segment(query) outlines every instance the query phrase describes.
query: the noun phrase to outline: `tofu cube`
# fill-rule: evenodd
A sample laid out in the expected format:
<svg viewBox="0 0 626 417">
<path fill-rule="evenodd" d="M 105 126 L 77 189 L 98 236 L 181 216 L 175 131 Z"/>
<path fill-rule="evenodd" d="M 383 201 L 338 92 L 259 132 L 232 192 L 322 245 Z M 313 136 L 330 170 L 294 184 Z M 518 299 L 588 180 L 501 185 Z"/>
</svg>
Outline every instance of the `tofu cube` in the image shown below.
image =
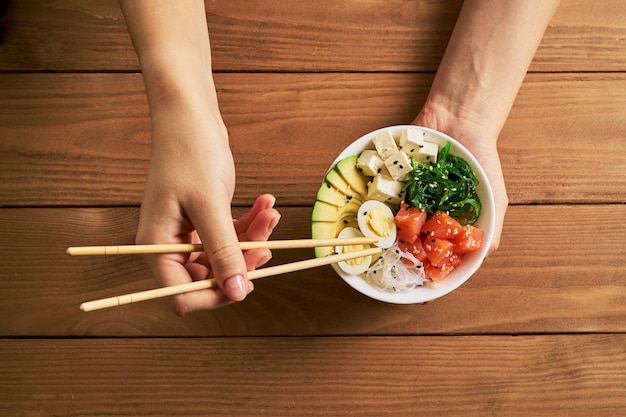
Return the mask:
<svg viewBox="0 0 626 417">
<path fill-rule="evenodd" d="M 386 166 L 383 161 L 383 166 L 382 166 L 380 171 L 379 174 L 389 177 L 391 177 L 391 175 L 388 170 Z"/>
<path fill-rule="evenodd" d="M 400 182 L 395 180 L 389 176 L 378 174 L 373 179 L 368 188 L 368 193 L 367 198 L 384 202 L 388 202 L 394 204 L 399 204 L 402 200 L 402 190 L 403 184 Z"/>
<path fill-rule="evenodd" d="M 388 131 L 384 131 L 375 137 L 372 141 L 377 151 L 382 159 L 384 160 L 392 154 L 398 150 L 398 148 L 394 138 Z"/>
<path fill-rule="evenodd" d="M 425 141 L 421 147 L 416 152 L 409 154 L 414 157 L 417 162 L 424 163 L 434 163 L 437 161 L 438 151 L 439 149 L 437 143 L 427 142 Z"/>
<path fill-rule="evenodd" d="M 370 176 L 374 176 L 381 172 L 384 165 L 384 161 L 380 157 L 377 151 L 373 150 L 364 150 L 358 158 L 356 166 L 361 170 L 363 174 Z"/>
<path fill-rule="evenodd" d="M 410 172 L 412 171 L 412 166 L 410 161 L 406 153 L 402 151 L 398 150 L 398 151 L 389 156 L 384 162 L 384 163 L 393 179 L 399 181 L 406 181 Z"/>
<path fill-rule="evenodd" d="M 415 128 L 408 128 L 404 131 L 402 133 L 399 140 L 399 148 L 407 153 L 416 152 L 424 142 L 424 131 L 418 128 L 414 127 Z"/>
</svg>

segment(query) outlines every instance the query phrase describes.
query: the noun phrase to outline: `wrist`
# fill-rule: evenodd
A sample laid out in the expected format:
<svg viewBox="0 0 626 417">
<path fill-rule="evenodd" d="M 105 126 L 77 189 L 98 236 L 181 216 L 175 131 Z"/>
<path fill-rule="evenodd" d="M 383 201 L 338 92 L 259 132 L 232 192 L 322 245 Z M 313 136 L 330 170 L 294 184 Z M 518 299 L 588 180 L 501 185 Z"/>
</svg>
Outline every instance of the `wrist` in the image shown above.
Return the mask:
<svg viewBox="0 0 626 417">
<path fill-rule="evenodd" d="M 227 138 L 227 131 L 220 113 L 215 85 L 210 71 L 188 63 L 188 61 L 182 60 L 172 63 L 173 59 L 165 65 L 160 62 L 145 64 L 144 77 L 153 126 L 153 130 L 163 128 L 165 123 L 169 123 L 171 128 L 176 125 L 183 129 L 182 123 L 191 123 L 203 125 L 207 132 L 213 135 L 217 135 Z"/>
<path fill-rule="evenodd" d="M 456 100 L 452 98 L 431 93 L 427 99 L 423 107 L 414 121 L 415 124 L 431 128 L 444 133 L 458 140 L 467 145 L 471 142 L 478 141 L 495 146 L 496 141 L 502 127 L 494 125 L 488 117 L 475 109 L 480 109 L 482 106 L 475 106 L 461 100 Z"/>
<path fill-rule="evenodd" d="M 160 105 L 183 104 L 194 100 L 211 99 L 217 101 L 214 83 L 211 70 L 197 63 L 197 59 L 175 54 L 173 56 L 160 58 L 152 57 L 142 63 L 142 70 L 146 91 L 151 109 Z"/>
</svg>

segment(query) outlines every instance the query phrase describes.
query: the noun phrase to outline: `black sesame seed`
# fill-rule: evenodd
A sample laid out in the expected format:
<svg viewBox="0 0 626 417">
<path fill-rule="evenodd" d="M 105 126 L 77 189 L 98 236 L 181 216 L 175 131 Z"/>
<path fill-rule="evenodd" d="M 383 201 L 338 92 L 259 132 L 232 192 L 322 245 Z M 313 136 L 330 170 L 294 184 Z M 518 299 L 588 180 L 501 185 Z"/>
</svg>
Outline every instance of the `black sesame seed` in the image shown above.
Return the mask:
<svg viewBox="0 0 626 417">
<path fill-rule="evenodd" d="M 400 169 L 403 169 L 404 168 L 403 165 L 399 165 Z"/>
<path fill-rule="evenodd" d="M 398 164 L 399 160 L 398 162 L 397 160 L 393 162 L 394 165 Z"/>
</svg>

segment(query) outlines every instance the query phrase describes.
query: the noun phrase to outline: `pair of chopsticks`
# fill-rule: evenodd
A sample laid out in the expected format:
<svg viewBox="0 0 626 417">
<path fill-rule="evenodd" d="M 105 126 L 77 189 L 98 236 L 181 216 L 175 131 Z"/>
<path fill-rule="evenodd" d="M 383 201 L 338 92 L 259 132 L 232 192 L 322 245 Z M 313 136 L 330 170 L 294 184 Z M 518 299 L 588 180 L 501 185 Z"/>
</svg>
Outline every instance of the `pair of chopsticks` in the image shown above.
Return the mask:
<svg viewBox="0 0 626 417">
<path fill-rule="evenodd" d="M 213 278 L 189 283 L 165 287 L 86 302 L 80 305 L 80 309 L 86 312 L 185 293 L 215 287 L 216 283 Z M 71 247 L 67 249 L 67 254 L 75 256 L 175 253 L 186 253 L 202 251 L 202 244 L 163 244 L 161 245 L 139 245 L 105 246 Z M 305 260 L 251 271 L 247 273 L 248 279 L 252 280 L 277 275 L 308 269 L 381 253 L 381 248 L 376 247 L 367 249 Z M 378 239 L 359 237 L 357 238 L 312 239 L 264 241 L 240 242 L 240 249 L 245 250 L 260 248 L 278 249 L 309 248 L 328 246 L 368 245 L 376 243 Z"/>
</svg>

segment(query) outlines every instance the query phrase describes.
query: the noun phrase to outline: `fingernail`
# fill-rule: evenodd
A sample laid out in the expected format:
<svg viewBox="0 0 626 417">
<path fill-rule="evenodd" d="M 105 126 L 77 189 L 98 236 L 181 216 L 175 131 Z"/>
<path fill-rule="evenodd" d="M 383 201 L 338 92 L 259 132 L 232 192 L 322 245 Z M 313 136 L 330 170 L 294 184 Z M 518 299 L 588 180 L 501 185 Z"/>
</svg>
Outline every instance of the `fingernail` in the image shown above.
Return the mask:
<svg viewBox="0 0 626 417">
<path fill-rule="evenodd" d="M 272 220 L 269 225 L 268 230 L 269 233 L 272 233 L 274 229 L 277 225 L 280 220 L 281 217 L 278 213 Z"/>
<path fill-rule="evenodd" d="M 224 284 L 225 289 L 228 297 L 236 301 L 243 299 L 247 293 L 247 288 L 245 280 L 242 275 L 237 275 L 227 279 Z"/>
</svg>

